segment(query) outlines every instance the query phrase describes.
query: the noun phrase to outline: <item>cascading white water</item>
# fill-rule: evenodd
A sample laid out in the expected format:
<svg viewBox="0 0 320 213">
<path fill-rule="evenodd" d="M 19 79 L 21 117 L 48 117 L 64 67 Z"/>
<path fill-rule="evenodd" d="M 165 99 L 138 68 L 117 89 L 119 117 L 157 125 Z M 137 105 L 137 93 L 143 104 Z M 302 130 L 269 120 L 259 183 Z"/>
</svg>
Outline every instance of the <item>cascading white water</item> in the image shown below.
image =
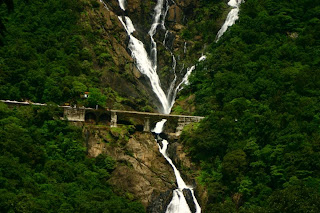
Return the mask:
<svg viewBox="0 0 320 213">
<path fill-rule="evenodd" d="M 164 0 L 158 0 L 157 4 L 154 10 L 155 13 L 151 27 L 148 33 L 151 39 L 151 44 L 150 57 L 148 54 L 143 43 L 132 35 L 135 30 L 134 26 L 130 18 L 126 16 L 124 17 L 118 17 L 121 22 L 126 30 L 130 39 L 128 47 L 131 51 L 131 56 L 135 59 L 136 65 L 140 72 L 148 77 L 150 81 L 153 90 L 159 100 L 161 104 L 160 111 L 165 114 L 169 114 L 174 103 L 174 99 L 178 90 L 174 88 L 177 78 L 175 71 L 176 65 L 176 61 L 175 57 L 171 51 L 172 59 L 173 63 L 172 67 L 174 74 L 174 79 L 170 86 L 168 90 L 167 96 L 161 87 L 161 83 L 159 77 L 157 73 L 157 45 L 153 37 L 155 35 L 157 27 L 161 24 L 161 25 L 165 30 L 164 22 L 165 16 L 161 22 L 161 14 L 163 15 L 167 14 L 168 6 L 167 6 L 164 12 L 163 9 Z M 166 48 L 165 43 L 165 38 L 163 43 Z M 168 32 L 167 30 L 166 35 L 167 37 Z M 166 0 L 166 6 L 168 3 Z M 181 84 L 180 82 L 179 88 Z"/>
<path fill-rule="evenodd" d="M 154 9 L 154 12 L 153 23 L 148 33 L 151 39 L 151 53 L 150 53 L 153 65 L 153 69 L 156 70 L 157 70 L 157 45 L 153 37 L 155 35 L 156 31 L 157 28 L 160 23 L 160 19 L 162 12 L 164 0 L 158 0 L 156 5 Z M 163 26 L 164 28 L 164 25 Z"/>
<path fill-rule="evenodd" d="M 207 56 L 206 55 L 202 55 L 198 60 L 200 62 L 204 61 L 205 59 L 206 61 Z"/>
<path fill-rule="evenodd" d="M 181 82 L 178 85 L 175 90 L 173 100 L 170 105 L 173 106 L 174 104 L 174 103 L 177 93 L 183 89 L 183 85 L 188 85 L 189 83 L 189 77 L 194 70 L 195 70 L 196 66 L 194 65 L 192 66 L 188 68 L 187 67 L 187 71 Z M 206 60 L 207 56 L 206 55 L 202 55 L 198 60 L 198 62 L 202 62 L 202 61 Z"/>
<path fill-rule="evenodd" d="M 167 30 L 165 34 L 165 36 L 163 42 L 163 46 L 167 47 L 166 46 L 166 40 L 168 36 L 169 31 Z"/>
<path fill-rule="evenodd" d="M 153 22 L 148 33 L 151 41 L 151 47 L 150 54 L 147 52 L 143 43 L 132 35 L 135 30 L 134 26 L 130 18 L 126 16 L 122 17 L 118 17 L 127 32 L 129 39 L 128 47 L 131 51 L 131 56 L 135 61 L 136 65 L 140 72 L 149 78 L 151 85 L 153 91 L 160 102 L 161 106 L 160 108 L 162 113 L 169 114 L 174 104 L 177 93 L 181 90 L 184 84 L 189 84 L 188 79 L 190 75 L 195 68 L 195 66 L 188 68 L 186 73 L 180 83 L 175 87 L 177 79 L 177 76 L 175 72 L 176 66 L 176 60 L 174 55 L 166 45 L 166 41 L 169 31 L 166 31 L 164 40 L 162 42 L 166 49 L 169 50 L 173 61 L 172 69 L 174 73 L 174 79 L 171 83 L 167 95 L 165 93 L 161 87 L 160 79 L 157 73 L 157 44 L 153 37 L 156 33 L 159 25 L 165 30 L 165 18 L 169 7 L 168 0 L 158 0 L 154 10 Z M 162 140 L 162 148 L 159 144 L 159 150 L 172 167 L 176 177 L 178 189 L 174 190 L 172 200 L 167 208 L 166 213 L 192 213 L 183 193 L 183 190 L 190 190 L 192 197 L 196 213 L 201 213 L 201 208 L 194 194 L 193 188 L 186 185 L 177 169 L 167 154 L 168 140 Z M 234 24 L 238 18 L 239 6 L 245 0 L 231 0 L 227 3 L 234 8 L 229 13 L 226 21 L 220 30 L 217 35 L 217 40 L 223 35 L 227 28 Z M 163 130 L 166 120 L 164 119 L 156 124 L 156 126 L 153 132 L 160 134 Z M 125 0 L 119 0 L 119 4 L 122 10 L 125 10 Z M 206 59 L 205 54 L 199 58 L 199 62 L 200 62 Z M 186 42 L 184 48 L 184 53 L 186 53 Z"/>
<path fill-rule="evenodd" d="M 167 97 L 161 87 L 160 80 L 157 74 L 157 45 L 153 37 L 156 33 L 157 27 L 161 24 L 162 28 L 165 29 L 164 21 L 168 8 L 168 2 L 166 2 L 167 8 L 163 9 L 164 0 L 158 0 L 154 12 L 153 23 L 148 33 L 151 39 L 151 44 L 150 57 L 148 54 L 143 43 L 133 36 L 132 34 L 135 30 L 133 23 L 129 17 L 118 17 L 127 32 L 130 39 L 128 47 L 131 51 L 131 55 L 134 59 L 138 68 L 142 74 L 146 75 L 149 79 L 154 92 L 160 101 L 163 113 L 169 114 L 173 105 L 176 94 L 181 85 L 186 82 L 192 70 L 190 69 L 182 80 L 178 87 L 174 88 L 177 77 L 175 73 L 176 65 L 176 60 L 174 54 L 170 51 L 173 62 L 172 68 L 174 72 L 174 79 L 170 86 Z M 181 177 L 179 172 L 167 154 L 168 141 L 164 140 L 162 141 L 163 147 L 158 146 L 160 151 L 172 167 L 176 176 L 178 187 L 173 193 L 173 198 L 167 209 L 167 213 L 187 213 L 191 212 L 183 193 L 183 189 L 190 190 L 197 213 L 201 213 L 201 209 L 197 201 L 192 188 L 187 186 Z M 167 120 L 163 120 L 158 123 L 153 131 L 159 134 L 162 132 L 164 124 Z M 159 20 L 163 14 L 163 21 Z M 163 42 L 164 46 L 166 37 Z M 167 37 L 168 30 L 166 34 Z"/>
<path fill-rule="evenodd" d="M 161 104 L 160 110 L 162 113 L 169 114 L 170 112 L 170 107 L 168 99 L 166 95 L 161 87 L 160 79 L 157 73 L 157 45 L 153 37 L 155 35 L 157 27 L 163 22 L 162 26 L 164 29 L 164 16 L 161 22 L 161 14 L 167 14 L 168 6 L 163 13 L 163 8 L 164 0 L 158 0 L 156 6 L 154 10 L 154 15 L 153 22 L 150 29 L 148 33 L 151 39 L 151 46 L 150 57 L 148 54 L 143 43 L 132 35 L 135 30 L 134 25 L 129 17 L 122 17 L 118 17 L 121 22 L 126 30 L 130 39 L 128 47 L 131 51 L 131 55 L 134 59 L 136 63 L 137 67 L 142 74 L 146 75 L 149 79 L 153 90 L 159 100 Z"/>
<path fill-rule="evenodd" d="M 201 212 L 201 208 L 194 194 L 193 188 L 186 185 L 183 179 L 182 178 L 180 173 L 170 158 L 167 153 L 168 144 L 168 140 L 161 140 L 162 146 L 162 148 L 159 144 L 159 150 L 160 152 L 168 162 L 171 166 L 173 168 L 177 183 L 178 187 L 178 189 L 173 190 L 173 197 L 167 208 L 166 213 L 191 213 L 190 207 L 189 206 L 183 193 L 183 190 L 190 190 L 193 200 L 194 205 L 196 212 L 196 213 L 200 213 Z M 157 123 L 155 128 L 152 131 L 156 133 L 156 134 L 160 134 L 163 130 L 164 125 L 167 120 L 163 118 L 163 120 Z"/>
<path fill-rule="evenodd" d="M 118 0 L 120 8 L 125 11 L 125 0 Z"/>
<path fill-rule="evenodd" d="M 218 41 L 223 34 L 227 31 L 228 27 L 232 26 L 236 21 L 239 17 L 238 15 L 240 8 L 239 8 L 242 2 L 244 2 L 244 0 L 230 0 L 228 3 L 229 6 L 233 7 L 233 8 L 229 13 L 226 20 L 220 30 L 218 31 L 216 41 Z"/>
<path fill-rule="evenodd" d="M 131 51 L 131 55 L 135 60 L 136 65 L 140 72 L 148 77 L 150 81 L 153 91 L 156 95 L 160 101 L 162 109 L 162 113 L 168 114 L 170 112 L 169 110 L 169 106 L 167 98 L 163 90 L 162 90 L 159 77 L 154 67 L 152 60 L 150 59 L 148 54 L 145 48 L 143 43 L 139 40 L 135 38 L 132 34 L 135 30 L 135 29 L 130 18 L 125 16 L 123 21 L 123 17 L 118 17 L 121 22 L 126 30 L 130 39 L 128 47 Z"/>
<path fill-rule="evenodd" d="M 162 149 L 160 145 L 159 144 L 159 149 L 162 154 L 172 167 L 174 171 L 174 175 L 175 174 L 178 187 L 178 189 L 174 190 L 173 194 L 173 198 L 167 208 L 167 213 L 191 213 L 190 208 L 185 198 L 182 190 L 185 189 L 190 189 L 186 185 L 181 176 L 180 173 L 175 166 L 172 161 L 168 156 L 167 154 L 168 142 L 167 140 L 162 140 Z"/>
<path fill-rule="evenodd" d="M 166 213 L 191 213 L 190 207 L 189 206 L 183 193 L 183 190 L 190 190 L 192 196 L 193 202 L 196 212 L 197 213 L 201 213 L 201 208 L 194 194 L 193 188 L 186 185 L 182 178 L 180 173 L 175 166 L 170 158 L 167 154 L 168 142 L 167 140 L 161 140 L 162 146 L 162 148 L 159 144 L 159 150 L 160 152 L 172 167 L 174 171 L 174 173 L 176 177 L 178 188 L 173 191 L 173 197 L 167 208 Z M 167 120 L 163 118 L 163 120 L 157 123 L 155 129 L 151 130 L 154 132 L 158 134 L 160 134 L 163 130 L 164 125 Z"/>
</svg>

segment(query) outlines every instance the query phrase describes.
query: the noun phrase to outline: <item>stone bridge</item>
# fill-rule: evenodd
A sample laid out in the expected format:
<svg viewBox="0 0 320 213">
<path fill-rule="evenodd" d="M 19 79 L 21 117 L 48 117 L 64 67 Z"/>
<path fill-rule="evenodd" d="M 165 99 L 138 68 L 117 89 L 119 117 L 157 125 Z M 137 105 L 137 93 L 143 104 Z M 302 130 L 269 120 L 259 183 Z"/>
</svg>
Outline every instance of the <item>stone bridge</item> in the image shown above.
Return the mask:
<svg viewBox="0 0 320 213">
<path fill-rule="evenodd" d="M 157 122 L 163 119 L 167 119 L 166 125 L 170 132 L 180 133 L 185 125 L 196 122 L 198 122 L 205 117 L 164 114 L 145 112 L 119 110 L 99 109 L 80 107 L 58 106 L 63 109 L 63 116 L 61 116 L 61 119 L 66 119 L 72 122 L 83 122 L 91 124 L 100 124 L 109 125 L 112 127 L 117 127 L 118 124 L 134 125 L 142 131 L 151 131 L 151 128 L 155 126 L 156 122 Z M 0 100 L 2 102 L 6 104 L 10 107 L 15 107 L 32 105 L 39 106 L 46 106 L 46 104 L 35 103 L 23 102 L 4 100 Z"/>
<path fill-rule="evenodd" d="M 77 122 L 84 122 L 94 124 L 104 124 L 109 125 L 112 127 L 117 127 L 118 124 L 135 125 L 139 129 L 146 131 L 151 131 L 151 128 L 154 127 L 157 122 L 163 120 L 161 119 L 165 119 L 168 121 L 166 123 L 171 131 L 177 132 L 181 132 L 184 126 L 191 123 L 198 122 L 205 117 L 193 116 L 175 115 L 155 113 L 145 112 L 132 111 L 116 110 L 98 109 L 86 108 L 80 108 L 64 107 L 64 117 L 70 121 Z"/>
</svg>

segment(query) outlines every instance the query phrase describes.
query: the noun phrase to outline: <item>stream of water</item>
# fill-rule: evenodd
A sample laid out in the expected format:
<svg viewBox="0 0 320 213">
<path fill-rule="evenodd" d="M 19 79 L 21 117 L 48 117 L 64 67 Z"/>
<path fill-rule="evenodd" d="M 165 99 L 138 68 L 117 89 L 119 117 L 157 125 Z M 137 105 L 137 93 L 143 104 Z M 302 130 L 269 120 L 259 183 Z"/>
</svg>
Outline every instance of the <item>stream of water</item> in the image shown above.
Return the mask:
<svg viewBox="0 0 320 213">
<path fill-rule="evenodd" d="M 151 45 L 150 51 L 145 50 L 145 44 L 132 35 L 135 30 L 134 24 L 128 16 L 120 16 L 118 17 L 127 32 L 129 39 L 128 47 L 131 51 L 131 55 L 134 60 L 136 65 L 140 72 L 146 76 L 150 81 L 151 88 L 158 99 L 161 106 L 158 106 L 160 113 L 169 114 L 174 103 L 177 94 L 183 87 L 183 85 L 188 84 L 188 79 L 190 75 L 195 68 L 195 66 L 189 67 L 181 82 L 176 85 L 177 77 L 175 69 L 176 69 L 176 58 L 166 45 L 166 38 L 168 34 L 168 30 L 162 43 L 166 49 L 171 53 L 173 63 L 172 66 L 172 71 L 174 75 L 174 79 L 171 83 L 166 94 L 162 88 L 160 80 L 157 71 L 157 44 L 153 36 L 157 33 L 157 29 L 159 26 L 164 30 L 166 30 L 165 23 L 165 19 L 169 6 L 168 0 L 157 0 L 157 3 L 154 9 L 152 24 L 148 33 Z M 191 209 L 184 195 L 184 191 L 190 191 L 193 204 L 192 209 L 194 209 L 196 213 L 201 213 L 201 208 L 194 194 L 193 188 L 185 183 L 180 174 L 180 173 L 166 152 L 169 144 L 167 140 L 159 139 L 159 151 L 173 168 L 177 183 L 178 188 L 173 191 L 173 197 L 167 208 L 166 213 L 192 213 Z M 225 22 L 217 35 L 217 41 L 226 32 L 227 28 L 234 24 L 238 17 L 239 7 L 243 0 L 231 0 L 227 3 L 233 8 L 229 13 Z M 152 131 L 159 135 L 163 130 L 166 120 L 164 119 L 156 124 L 155 128 Z M 119 5 L 121 9 L 125 11 L 125 0 L 119 0 Z M 205 60 L 206 56 L 204 55 L 199 58 L 199 62 Z M 186 51 L 186 42 L 183 50 Z"/>
<path fill-rule="evenodd" d="M 118 0 L 120 8 L 123 10 L 125 10 L 125 0 Z"/>
<path fill-rule="evenodd" d="M 168 90 L 167 96 L 161 87 L 160 80 L 157 71 L 157 45 L 153 37 L 156 33 L 157 28 L 159 25 L 165 30 L 164 19 L 168 9 L 168 2 L 163 0 L 158 0 L 154 10 L 153 22 L 149 31 L 148 34 L 151 40 L 151 49 L 149 55 L 143 43 L 131 34 L 136 30 L 130 18 L 126 16 L 122 17 L 118 17 L 125 29 L 129 37 L 129 43 L 128 47 L 131 51 L 131 55 L 141 73 L 147 76 L 150 81 L 152 89 L 161 104 L 160 110 L 161 108 L 162 113 L 169 114 L 173 105 L 177 93 L 182 85 L 188 81 L 188 77 L 194 69 L 196 67 L 189 68 L 185 76 L 175 89 L 174 86 L 177 78 L 175 73 L 176 61 L 174 54 L 170 52 L 173 59 L 172 69 L 175 77 Z M 174 190 L 173 194 L 173 198 L 167 208 L 167 213 L 192 213 L 183 193 L 183 190 L 190 190 L 192 195 L 194 205 L 197 213 L 201 213 L 201 209 L 195 196 L 194 195 L 193 188 L 186 185 L 180 174 L 180 173 L 167 154 L 168 140 L 161 140 L 162 146 L 159 145 L 159 150 L 172 167 L 177 181 L 178 189 Z M 163 120 L 157 123 L 156 127 L 153 131 L 159 134 L 162 132 L 166 120 Z M 165 46 L 165 39 L 163 43 Z M 163 16 L 161 21 L 161 15 Z"/>
<path fill-rule="evenodd" d="M 228 14 L 228 15 L 223 25 L 219 31 L 218 32 L 216 37 L 216 41 L 218 41 L 223 34 L 227 31 L 228 27 L 229 27 L 235 24 L 235 23 L 239 18 L 239 16 L 238 16 L 240 8 L 239 8 L 242 2 L 243 4 L 244 0 L 229 0 L 228 5 L 233 8 Z"/>
</svg>

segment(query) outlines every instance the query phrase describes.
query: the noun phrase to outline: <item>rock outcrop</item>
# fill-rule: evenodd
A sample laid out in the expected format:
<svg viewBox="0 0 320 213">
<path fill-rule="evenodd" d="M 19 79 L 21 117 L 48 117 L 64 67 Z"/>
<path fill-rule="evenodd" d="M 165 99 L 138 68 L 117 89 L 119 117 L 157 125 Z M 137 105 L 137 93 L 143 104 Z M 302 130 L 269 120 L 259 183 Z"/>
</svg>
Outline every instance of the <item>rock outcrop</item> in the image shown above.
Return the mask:
<svg viewBox="0 0 320 213">
<path fill-rule="evenodd" d="M 149 212 L 157 213 L 164 212 L 172 197 L 172 190 L 176 188 L 176 180 L 172 168 L 159 152 L 158 145 L 151 133 L 131 132 L 126 127 L 113 129 L 106 127 L 89 127 L 87 131 L 87 139 L 88 155 L 93 158 L 101 154 L 106 154 L 110 156 L 118 163 L 111 175 L 109 183 L 115 186 L 118 192 L 131 198 L 140 200 Z M 100 7 L 89 11 L 84 15 L 83 20 L 89 21 L 87 25 L 89 31 L 98 31 L 104 43 L 98 44 L 104 47 L 103 52 L 107 52 L 111 56 L 103 63 L 100 79 L 104 82 L 106 87 L 110 87 L 125 97 L 130 95 L 130 100 L 151 98 L 152 103 L 158 102 L 150 89 L 148 80 L 138 71 L 130 55 L 130 51 L 127 47 L 128 36 L 117 16 L 128 16 L 132 19 L 136 31 L 133 35 L 145 43 L 145 48 L 150 50 L 150 38 L 147 33 L 152 22 L 152 14 L 156 1 L 134 0 L 126 0 L 126 11 L 122 11 L 117 0 L 105 1 L 105 5 L 99 1 Z M 193 65 L 190 55 L 186 46 L 192 46 L 192 41 L 185 41 L 181 36 L 187 22 L 187 16 L 191 14 L 198 0 L 176 0 L 175 2 L 168 0 L 168 10 L 165 23 L 166 29 L 159 28 L 154 38 L 158 47 L 158 73 L 165 93 L 174 79 L 174 71 L 177 75 L 177 85 L 186 72 L 187 67 Z M 188 185 L 195 185 L 193 172 L 194 168 L 191 162 L 184 153 L 181 145 L 174 143 L 170 149 L 170 154 L 179 169 L 182 168 L 182 175 Z M 175 72 L 173 68 L 174 55 L 177 62 Z M 99 59 L 99 50 L 93 50 Z M 191 193 L 185 192 L 189 197 Z"/>
<path fill-rule="evenodd" d="M 114 186 L 119 193 L 130 198 L 140 200 L 147 210 L 147 212 L 158 213 L 166 212 L 165 211 L 172 198 L 172 192 L 177 186 L 175 176 L 171 167 L 159 151 L 159 147 L 153 135 L 150 133 L 135 132 L 127 126 L 123 126 L 118 128 L 113 128 L 100 126 L 85 126 L 84 131 L 87 143 L 87 151 L 89 157 L 96 157 L 100 154 L 106 154 L 111 157 L 117 162 L 115 170 L 112 173 L 109 183 Z M 179 170 L 186 183 L 195 187 L 195 193 L 201 198 L 200 203 L 206 199 L 206 191 L 201 187 L 196 187 L 196 183 L 194 179 L 197 170 L 183 150 L 183 146 L 177 142 L 170 142 L 168 152 L 171 158 Z M 190 198 L 188 202 L 192 202 L 190 192 L 186 191 L 185 194 Z"/>
<path fill-rule="evenodd" d="M 159 152 L 159 149 L 154 137 L 151 133 L 145 133 L 137 132 L 130 136 L 126 130 L 118 128 L 114 133 L 107 127 L 91 127 L 86 130 L 89 132 L 89 136 L 87 140 L 88 148 L 88 156 L 95 157 L 101 154 L 106 154 L 112 157 L 117 163 L 116 169 L 112 173 L 109 182 L 116 187 L 119 191 L 125 195 L 129 193 L 142 202 L 145 207 L 151 204 L 153 201 L 158 199 L 161 194 L 166 194 L 165 198 L 171 199 L 167 197 L 169 192 L 176 187 L 176 181 L 173 171 L 171 167 Z M 157 208 L 160 208 L 159 204 Z"/>
<path fill-rule="evenodd" d="M 174 163 L 180 170 L 182 176 L 187 184 L 192 186 L 194 187 L 194 191 L 200 205 L 200 206 L 204 207 L 207 203 L 208 198 L 207 191 L 201 184 L 197 183 L 195 178 L 196 178 L 198 170 L 198 168 L 193 164 L 191 160 L 187 155 L 184 149 L 182 144 L 178 141 L 170 144 L 168 151 L 168 153 L 170 157 Z M 191 198 L 191 195 L 189 191 L 184 191 L 184 193 L 188 203 L 193 202 Z M 194 205 L 189 205 L 192 206 Z"/>
<path fill-rule="evenodd" d="M 83 41 L 90 40 L 86 47 L 88 53 L 93 60 L 93 64 L 95 71 L 92 75 L 96 80 L 100 82 L 101 86 L 105 88 L 110 88 L 117 93 L 118 96 L 123 97 L 121 100 L 126 99 L 128 103 L 120 103 L 119 98 L 110 95 L 107 104 L 109 108 L 118 109 L 122 108 L 121 109 L 138 110 L 147 105 L 152 105 L 147 91 L 150 90 L 143 82 L 141 75 L 137 69 L 130 54 L 127 49 L 128 39 L 127 34 L 118 18 L 119 13 L 122 11 L 119 6 L 118 1 L 105 1 L 109 4 L 104 4 L 98 0 L 96 1 L 86 1 L 84 0 L 85 12 L 81 13 L 80 23 L 83 29 L 81 29 L 87 33 L 87 38 L 83 39 Z M 142 104 L 135 104 L 135 99 L 139 99 Z M 93 42 L 96 46 L 92 45 Z"/>
<path fill-rule="evenodd" d="M 147 211 L 149 213 L 165 213 L 168 205 L 169 205 L 172 199 L 173 193 L 173 191 L 171 190 L 167 190 L 166 192 L 160 193 L 160 195 L 154 197 L 152 202 L 149 206 L 148 204 Z"/>
<path fill-rule="evenodd" d="M 187 17 L 191 15 L 198 1 L 197 0 L 177 1 L 168 0 L 164 2 L 164 7 L 168 9 L 165 21 L 165 29 L 159 26 L 155 35 L 154 38 L 157 44 L 158 56 L 157 72 L 161 81 L 161 85 L 164 91 L 167 92 L 176 75 L 177 75 L 176 85 L 179 84 L 187 70 L 187 68 L 193 65 L 192 60 L 186 60 L 188 56 L 188 47 L 191 47 L 193 43 L 185 40 L 182 37 L 182 32 L 186 27 Z M 110 10 L 104 13 L 110 13 L 109 17 L 116 16 L 128 16 L 132 21 L 136 30 L 134 34 L 135 37 L 144 43 L 146 50 L 150 50 L 150 37 L 148 34 L 153 18 L 153 12 L 157 1 L 131 0 L 126 0 L 126 10 L 124 11 L 120 8 L 117 0 L 104 1 Z M 127 69 L 129 73 L 133 74 L 134 80 L 139 79 L 139 83 L 144 85 L 144 91 L 152 95 L 149 97 L 156 106 L 158 101 L 154 96 L 153 92 L 148 89 L 151 86 L 149 80 L 138 74 L 136 69 L 131 65 L 127 65 Z M 119 52 L 118 56 L 119 66 L 125 61 L 130 64 L 133 60 L 128 60 L 127 56 L 130 57 L 130 50 L 125 46 L 126 53 L 123 55 L 128 55 L 122 60 L 123 47 L 122 43 L 118 50 L 114 49 L 115 52 Z M 122 26 L 122 34 L 119 27 L 119 39 L 114 42 L 124 41 L 126 42 L 121 42 L 127 44 L 128 39 L 125 31 Z M 108 21 L 109 24 L 114 22 L 118 26 L 120 22 L 118 20 Z M 116 44 L 112 43 L 112 46 L 117 46 Z M 174 61 L 176 61 L 175 67 L 174 65 Z M 112 84 L 112 86 L 117 86 Z"/>
</svg>

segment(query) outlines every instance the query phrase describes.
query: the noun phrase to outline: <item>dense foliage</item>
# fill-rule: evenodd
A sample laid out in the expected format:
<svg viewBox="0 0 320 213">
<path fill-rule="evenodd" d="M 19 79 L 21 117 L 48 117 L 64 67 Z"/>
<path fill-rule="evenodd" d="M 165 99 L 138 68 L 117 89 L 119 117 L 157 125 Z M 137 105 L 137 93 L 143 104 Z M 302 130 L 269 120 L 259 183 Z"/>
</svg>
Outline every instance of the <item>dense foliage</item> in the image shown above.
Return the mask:
<svg viewBox="0 0 320 213">
<path fill-rule="evenodd" d="M 90 106 L 100 105 L 104 107 L 106 102 L 121 102 L 119 95 L 101 81 L 102 74 L 116 72 L 120 69 L 115 64 L 110 54 L 107 40 L 105 40 L 106 32 L 93 26 L 92 22 L 106 22 L 102 17 L 88 16 L 88 11 L 92 14 L 98 13 L 100 6 L 99 1 L 81 0 L 35 0 L 31 1 L 23 0 L 12 1 L 8 0 L 0 3 L 0 95 L 1 99 L 20 100 L 28 100 L 43 103 L 51 101 L 60 104 L 66 103 Z M 94 90 L 95 98 L 89 100 L 79 98 L 85 92 L 89 92 Z M 99 27 L 104 28 L 100 23 Z"/>
<path fill-rule="evenodd" d="M 184 94 L 195 93 L 196 113 L 208 117 L 190 132 L 183 132 L 182 139 L 194 161 L 202 166 L 197 180 L 208 189 L 208 203 L 205 212 L 320 212 L 320 29 L 320 0 L 246 0 L 241 7 L 240 19 L 216 44 L 215 35 L 227 13 L 225 0 L 199 0 L 200 8 L 195 9 L 193 18 L 189 18 L 188 29 L 182 31 L 183 39 L 194 41 L 194 50 L 201 50 L 203 41 L 208 43 L 208 59 L 198 66 Z M 102 67 L 108 65 L 112 58 L 106 47 L 97 42 L 99 30 L 88 30 L 90 23 L 81 24 L 81 15 L 88 13 L 83 8 L 98 8 L 97 1 L 77 0 L 14 0 L 0 0 L 0 99 L 30 100 L 35 102 L 76 103 L 105 106 L 107 95 L 120 99 L 110 88 L 103 88 L 99 79 Z M 46 108 L 23 108 L 12 110 L 0 103 L 0 212 L 142 212 L 142 206 L 115 195 L 107 183 L 110 173 L 114 168 L 114 162 L 107 156 L 100 156 L 96 159 L 86 159 L 80 130 L 57 118 L 58 109 L 53 106 Z M 82 103 L 79 95 L 88 90 L 92 96 Z"/>
<path fill-rule="evenodd" d="M 141 204 L 127 200 L 116 195 L 107 182 L 110 176 L 110 172 L 115 168 L 115 162 L 109 157 L 105 155 L 101 155 L 94 159 L 87 158 L 83 141 L 81 130 L 73 126 L 69 126 L 67 122 L 57 119 L 59 109 L 53 106 L 45 107 L 24 107 L 12 110 L 8 109 L 6 105 L 0 103 L 0 212 L 69 212 L 129 212 L 145 212 Z"/>
<path fill-rule="evenodd" d="M 198 114 L 208 117 L 190 133 L 185 132 L 183 139 L 193 159 L 201 164 L 201 171 L 197 180 L 208 188 L 209 197 L 207 211 L 212 212 L 320 212 L 320 59 L 320 2 L 308 0 L 291 1 L 261 0 L 246 0 L 241 8 L 239 21 L 225 33 L 219 42 L 211 42 L 208 48 L 208 59 L 198 66 L 192 78 L 188 91 L 195 94 L 195 100 Z M 204 15 L 211 3 L 204 3 Z"/>
</svg>

